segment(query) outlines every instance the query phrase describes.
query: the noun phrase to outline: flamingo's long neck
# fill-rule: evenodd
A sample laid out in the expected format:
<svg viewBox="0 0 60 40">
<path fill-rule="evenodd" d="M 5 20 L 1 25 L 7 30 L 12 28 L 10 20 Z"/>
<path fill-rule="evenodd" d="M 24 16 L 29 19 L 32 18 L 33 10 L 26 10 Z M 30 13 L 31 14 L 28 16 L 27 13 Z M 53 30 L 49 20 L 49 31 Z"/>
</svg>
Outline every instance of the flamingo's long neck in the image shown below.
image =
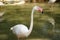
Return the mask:
<svg viewBox="0 0 60 40">
<path fill-rule="evenodd" d="M 33 17 L 34 9 L 32 9 L 31 18 L 30 28 L 29 29 L 28 34 L 29 36 L 33 28 Z"/>
</svg>

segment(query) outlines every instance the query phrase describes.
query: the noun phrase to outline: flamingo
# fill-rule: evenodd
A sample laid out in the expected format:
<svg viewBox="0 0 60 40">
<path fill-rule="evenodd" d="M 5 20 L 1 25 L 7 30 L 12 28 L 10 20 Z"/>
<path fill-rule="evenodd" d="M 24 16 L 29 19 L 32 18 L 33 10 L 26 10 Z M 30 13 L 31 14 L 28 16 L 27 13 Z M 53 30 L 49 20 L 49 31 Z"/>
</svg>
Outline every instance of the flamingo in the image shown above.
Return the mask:
<svg viewBox="0 0 60 40">
<path fill-rule="evenodd" d="M 25 0 L 20 0 L 19 2 L 11 4 L 9 5 L 20 5 L 25 4 Z"/>
<path fill-rule="evenodd" d="M 55 0 L 49 0 L 48 4 L 49 3 L 55 3 L 57 1 Z"/>
<path fill-rule="evenodd" d="M 52 7 L 53 10 L 53 4 L 57 1 L 55 0 L 49 0 L 48 3 L 49 6 Z"/>
<path fill-rule="evenodd" d="M 21 1 L 17 3 L 12 4 L 14 5 L 18 5 L 26 3 L 24 2 L 26 1 Z"/>
<path fill-rule="evenodd" d="M 3 6 L 5 4 L 2 2 L 0 2 L 0 6 Z"/>
<path fill-rule="evenodd" d="M 10 31 L 11 29 L 16 36 L 17 36 L 18 40 L 20 39 L 18 38 L 23 38 L 27 37 L 31 34 L 33 27 L 33 14 L 35 10 L 36 10 L 43 13 L 43 9 L 42 8 L 38 6 L 34 6 L 32 10 L 31 17 L 31 21 L 29 30 L 26 25 L 20 24 L 18 24 L 10 28 Z"/>
<path fill-rule="evenodd" d="M 53 11 L 55 3 L 57 0 L 49 0 L 48 3 L 49 9 L 51 12 L 51 16 L 53 16 L 52 13 L 54 10 Z"/>
</svg>

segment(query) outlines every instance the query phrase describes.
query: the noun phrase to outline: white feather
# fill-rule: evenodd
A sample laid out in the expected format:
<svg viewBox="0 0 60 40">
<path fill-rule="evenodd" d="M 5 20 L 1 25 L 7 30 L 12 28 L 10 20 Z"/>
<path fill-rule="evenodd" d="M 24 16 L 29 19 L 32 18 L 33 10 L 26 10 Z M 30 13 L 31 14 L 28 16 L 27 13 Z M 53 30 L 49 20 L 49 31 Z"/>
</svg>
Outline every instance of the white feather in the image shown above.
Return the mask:
<svg viewBox="0 0 60 40">
<path fill-rule="evenodd" d="M 0 2 L 0 6 L 4 5 L 4 3 L 2 2 Z"/>
<path fill-rule="evenodd" d="M 49 0 L 48 4 L 49 3 L 53 3 L 57 1 L 55 0 Z"/>
</svg>

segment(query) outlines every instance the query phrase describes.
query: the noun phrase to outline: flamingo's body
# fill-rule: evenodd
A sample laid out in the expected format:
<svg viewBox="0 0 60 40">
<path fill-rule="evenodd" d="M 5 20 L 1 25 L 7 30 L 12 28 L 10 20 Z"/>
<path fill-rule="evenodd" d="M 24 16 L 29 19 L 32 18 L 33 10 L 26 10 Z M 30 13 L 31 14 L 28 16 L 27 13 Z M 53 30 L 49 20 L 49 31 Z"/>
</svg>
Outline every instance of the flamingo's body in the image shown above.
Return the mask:
<svg viewBox="0 0 60 40">
<path fill-rule="evenodd" d="M 24 25 L 22 24 L 18 24 L 16 25 L 10 29 L 13 30 L 13 33 L 17 35 L 19 35 L 17 36 L 21 38 L 22 37 L 27 37 L 26 33 L 28 32 L 28 28 Z M 13 28 L 14 29 L 12 29 L 12 28 Z"/>
<path fill-rule="evenodd" d="M 11 4 L 9 5 L 21 5 L 25 4 L 25 0 L 20 0 L 19 2 Z"/>
<path fill-rule="evenodd" d="M 49 0 L 48 4 L 49 3 L 55 3 L 57 1 L 55 0 Z"/>
<path fill-rule="evenodd" d="M 21 1 L 17 3 L 13 3 L 12 5 L 16 5 L 25 4 L 25 1 Z"/>
<path fill-rule="evenodd" d="M 56 0 L 49 0 L 48 3 L 49 8 L 50 6 L 51 11 L 53 11 L 54 3 L 55 5 Z"/>
<path fill-rule="evenodd" d="M 0 6 L 3 6 L 5 4 L 2 2 L 0 2 Z"/>
<path fill-rule="evenodd" d="M 18 40 L 19 40 L 19 38 L 23 38 L 27 37 L 31 34 L 33 27 L 33 14 L 35 10 L 37 10 L 41 12 L 44 12 L 41 10 L 43 9 L 38 6 L 34 6 L 32 10 L 31 16 L 31 20 L 30 27 L 28 30 L 27 26 L 26 26 L 22 24 L 18 24 L 12 27 L 11 28 L 11 29 L 16 36 L 18 37 Z"/>
</svg>

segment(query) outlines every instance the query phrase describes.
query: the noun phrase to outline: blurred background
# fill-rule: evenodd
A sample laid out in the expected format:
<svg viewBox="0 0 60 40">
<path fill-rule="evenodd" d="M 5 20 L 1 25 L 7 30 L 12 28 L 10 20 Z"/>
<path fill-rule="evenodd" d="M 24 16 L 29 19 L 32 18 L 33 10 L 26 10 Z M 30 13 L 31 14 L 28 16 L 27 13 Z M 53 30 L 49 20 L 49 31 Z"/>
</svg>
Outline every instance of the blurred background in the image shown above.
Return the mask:
<svg viewBox="0 0 60 40">
<path fill-rule="evenodd" d="M 17 38 L 12 32 L 10 29 L 11 27 L 17 24 L 23 24 L 27 26 L 29 29 L 30 23 L 30 21 L 31 11 L 34 6 L 37 5 L 43 8 L 44 12 L 44 14 L 38 13 L 40 12 L 35 11 L 34 16 L 34 26 L 31 34 L 27 39 L 27 40 L 31 39 L 30 40 L 34 39 L 33 40 L 37 39 L 35 40 L 60 40 L 60 0 L 56 0 L 56 2 L 54 2 L 54 3 L 50 5 L 49 3 L 48 5 L 49 0 L 25 0 L 25 4 L 21 5 L 16 5 L 18 6 L 14 5 L 8 5 L 6 4 L 11 4 L 20 2 L 20 0 L 11 0 L 13 1 L 5 0 L 0 0 L 0 2 L 3 2 L 4 6 L 0 6 L 0 40 L 17 40 Z M 52 5 L 53 5 L 53 6 L 52 7 Z"/>
<path fill-rule="evenodd" d="M 29 3 L 36 3 L 34 2 L 39 3 L 45 3 L 49 1 L 50 0 L 24 0 L 26 3 L 28 2 Z M 1 1 L 7 3 L 12 3 L 16 2 L 23 1 L 23 0 L 0 0 Z M 60 0 L 56 0 L 56 3 L 60 2 Z"/>
</svg>

